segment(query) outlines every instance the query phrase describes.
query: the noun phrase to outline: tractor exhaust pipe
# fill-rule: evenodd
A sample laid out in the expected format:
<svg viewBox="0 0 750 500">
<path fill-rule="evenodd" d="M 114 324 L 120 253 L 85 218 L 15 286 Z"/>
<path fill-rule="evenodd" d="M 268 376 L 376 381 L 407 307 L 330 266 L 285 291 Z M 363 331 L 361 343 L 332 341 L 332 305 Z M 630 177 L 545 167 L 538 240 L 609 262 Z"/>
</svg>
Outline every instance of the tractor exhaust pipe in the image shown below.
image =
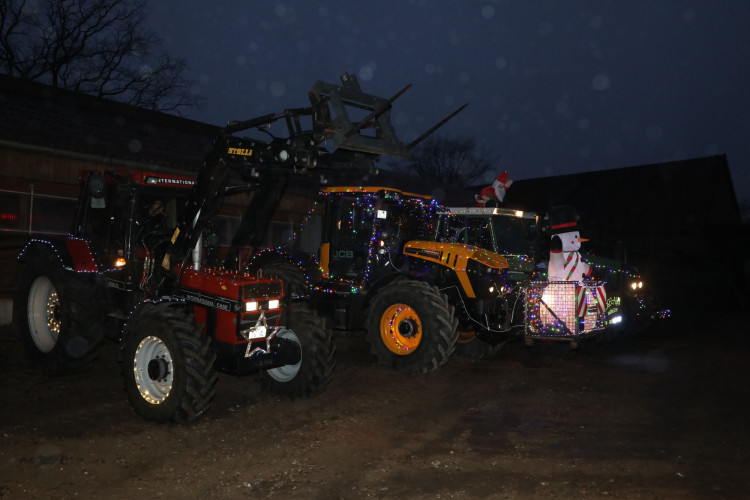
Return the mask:
<svg viewBox="0 0 750 500">
<path fill-rule="evenodd" d="M 197 239 L 195 246 L 192 251 L 193 269 L 196 271 L 200 270 L 200 267 L 202 259 L 202 244 L 203 236 L 204 235 L 200 234 Z M 200 211 L 199 209 L 194 218 L 193 227 L 196 226 L 200 215 Z"/>
</svg>

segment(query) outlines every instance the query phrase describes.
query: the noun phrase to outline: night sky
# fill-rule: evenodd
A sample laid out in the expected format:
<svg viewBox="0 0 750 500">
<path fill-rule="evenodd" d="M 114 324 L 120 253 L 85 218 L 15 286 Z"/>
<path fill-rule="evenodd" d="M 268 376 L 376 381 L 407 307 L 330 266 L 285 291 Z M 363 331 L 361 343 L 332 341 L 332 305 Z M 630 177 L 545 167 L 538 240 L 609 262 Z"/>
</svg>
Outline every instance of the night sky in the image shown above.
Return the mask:
<svg viewBox="0 0 750 500">
<path fill-rule="evenodd" d="M 414 86 L 394 104 L 392 118 L 401 141 L 408 142 L 466 101 L 470 106 L 438 133 L 451 136 L 472 136 L 480 147 L 491 149 L 499 158 L 496 171 L 508 169 L 513 180 L 638 165 L 727 153 L 738 200 L 750 202 L 750 3 L 746 0 L 622 0 L 511 1 L 425 0 L 368 2 L 303 0 L 279 2 L 161 0 L 150 4 L 149 25 L 162 37 L 169 54 L 186 59 L 197 93 L 203 100 L 202 109 L 183 111 L 183 116 L 216 125 L 309 104 L 307 92 L 317 79 L 336 83 L 344 72 L 356 73 L 364 91 L 388 98 L 410 82 Z M 701 179 L 695 179 L 696 203 L 700 200 Z"/>
</svg>

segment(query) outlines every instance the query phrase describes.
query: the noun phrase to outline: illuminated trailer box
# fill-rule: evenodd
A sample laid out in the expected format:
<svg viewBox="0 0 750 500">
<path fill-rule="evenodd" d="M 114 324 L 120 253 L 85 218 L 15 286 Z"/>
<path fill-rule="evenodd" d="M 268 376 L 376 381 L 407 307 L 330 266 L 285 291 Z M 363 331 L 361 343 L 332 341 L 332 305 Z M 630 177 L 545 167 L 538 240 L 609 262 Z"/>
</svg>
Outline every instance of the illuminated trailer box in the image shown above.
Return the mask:
<svg viewBox="0 0 750 500">
<path fill-rule="evenodd" d="M 570 282 L 535 282 L 525 286 L 525 338 L 528 343 L 538 340 L 569 341 L 574 348 L 581 339 L 593 337 L 603 331 L 606 325 L 606 294 L 603 282 L 584 283 Z"/>
</svg>

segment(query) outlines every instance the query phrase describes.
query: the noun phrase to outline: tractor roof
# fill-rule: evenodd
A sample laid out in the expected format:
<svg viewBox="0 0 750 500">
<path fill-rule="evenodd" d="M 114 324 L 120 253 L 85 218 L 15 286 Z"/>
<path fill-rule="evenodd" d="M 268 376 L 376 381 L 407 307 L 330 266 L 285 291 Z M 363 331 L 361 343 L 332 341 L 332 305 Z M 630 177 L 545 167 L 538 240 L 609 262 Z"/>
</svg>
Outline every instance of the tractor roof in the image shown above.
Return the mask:
<svg viewBox="0 0 750 500">
<path fill-rule="evenodd" d="M 450 207 L 449 212 L 455 215 L 499 215 L 512 216 L 522 218 L 535 219 L 536 215 L 532 212 L 526 212 L 519 210 L 510 209 L 495 207 Z"/>
<path fill-rule="evenodd" d="M 376 193 L 382 191 L 401 194 L 399 195 L 421 198 L 425 200 L 431 200 L 433 196 L 403 191 L 402 190 L 388 187 L 376 186 L 333 186 L 320 189 L 322 193 Z"/>
</svg>

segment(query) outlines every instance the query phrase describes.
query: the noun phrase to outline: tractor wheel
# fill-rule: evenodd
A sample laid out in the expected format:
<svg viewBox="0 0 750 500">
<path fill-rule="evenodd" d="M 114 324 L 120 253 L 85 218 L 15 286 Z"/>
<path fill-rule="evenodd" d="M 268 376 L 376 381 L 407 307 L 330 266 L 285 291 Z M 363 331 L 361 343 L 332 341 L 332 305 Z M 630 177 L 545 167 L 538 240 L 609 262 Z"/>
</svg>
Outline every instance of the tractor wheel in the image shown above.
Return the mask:
<svg viewBox="0 0 750 500">
<path fill-rule="evenodd" d="M 216 358 L 210 344 L 210 338 L 202 334 L 202 327 L 195 324 L 191 314 L 187 314 L 182 304 L 164 303 L 146 304 L 134 312 L 127 324 L 124 333 L 122 374 L 128 398 L 137 413 L 146 420 L 158 422 L 174 421 L 178 423 L 189 423 L 207 411 L 216 392 L 215 386 L 217 379 L 214 363 Z"/>
<path fill-rule="evenodd" d="M 307 397 L 313 397 L 325 391 L 331 380 L 335 364 L 335 346 L 331 334 L 325 329 L 323 320 L 305 304 L 298 303 L 292 305 L 289 312 L 287 328 L 283 328 L 277 333 L 278 337 L 297 343 L 301 351 L 301 359 L 296 365 L 287 365 L 266 370 L 263 374 L 262 383 L 264 389 L 275 395 L 292 398 Z"/>
<path fill-rule="evenodd" d="M 457 355 L 477 360 L 489 357 L 500 351 L 505 342 L 494 345 L 484 341 L 477 337 L 473 330 L 463 330 L 459 329 L 455 352 Z"/>
<path fill-rule="evenodd" d="M 51 375 L 81 371 L 89 367 L 98 356 L 104 336 L 103 316 L 99 296 L 94 276 L 65 271 L 56 257 L 45 252 L 28 262 L 23 271 L 18 295 L 15 301 L 15 317 L 22 340 L 33 360 L 41 365 L 45 373 Z"/>
<path fill-rule="evenodd" d="M 382 364 L 410 374 L 426 373 L 436 369 L 447 361 L 454 351 L 457 338 L 457 321 L 454 314 L 454 308 L 445 296 L 436 287 L 423 282 L 410 280 L 399 280 L 388 285 L 377 292 L 370 305 L 366 321 L 367 337 L 372 352 Z"/>
<path fill-rule="evenodd" d="M 303 295 L 307 293 L 307 284 L 304 272 L 295 265 L 285 262 L 280 262 L 263 266 L 263 275 L 267 277 L 273 277 L 281 279 L 284 283 L 285 293 L 288 297 L 292 294 Z"/>
</svg>

